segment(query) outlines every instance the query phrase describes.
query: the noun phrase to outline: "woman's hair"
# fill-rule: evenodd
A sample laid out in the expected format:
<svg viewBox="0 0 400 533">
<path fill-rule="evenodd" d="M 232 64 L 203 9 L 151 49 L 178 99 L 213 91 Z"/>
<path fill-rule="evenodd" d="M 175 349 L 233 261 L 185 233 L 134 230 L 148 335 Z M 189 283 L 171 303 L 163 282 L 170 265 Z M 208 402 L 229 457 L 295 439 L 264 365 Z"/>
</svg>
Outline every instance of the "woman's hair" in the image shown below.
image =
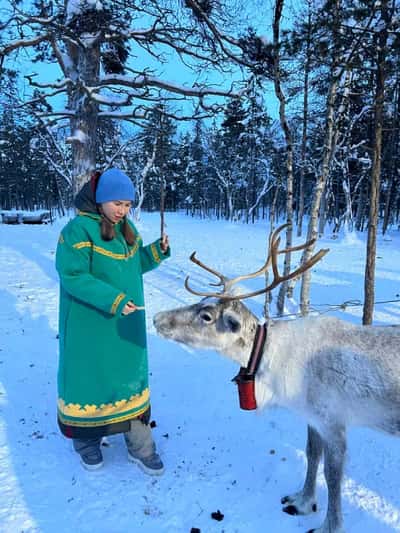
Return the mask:
<svg viewBox="0 0 400 533">
<path fill-rule="evenodd" d="M 114 224 L 106 217 L 102 211 L 100 204 L 96 204 L 97 209 L 101 216 L 101 235 L 102 239 L 106 241 L 112 241 L 115 237 L 115 231 Z M 128 222 L 126 217 L 124 217 L 121 229 L 121 233 L 122 233 L 127 243 L 132 246 L 136 240 L 136 236 Z M 99 179 L 102 173 L 101 171 L 95 171 L 91 177 L 91 181 L 93 193 L 94 197 L 95 197 L 96 190 Z"/>
<path fill-rule="evenodd" d="M 96 190 L 98 183 L 99 179 L 103 171 L 97 170 L 93 172 L 90 178 L 91 187 L 92 189 L 94 199 L 95 197 Z"/>
<path fill-rule="evenodd" d="M 104 214 L 100 210 L 101 216 L 101 235 L 102 239 L 106 241 L 112 241 L 115 237 L 115 230 L 114 225 L 111 221 L 106 218 Z M 136 236 L 128 222 L 125 216 L 122 223 L 121 231 L 127 243 L 132 246 L 136 240 Z"/>
</svg>

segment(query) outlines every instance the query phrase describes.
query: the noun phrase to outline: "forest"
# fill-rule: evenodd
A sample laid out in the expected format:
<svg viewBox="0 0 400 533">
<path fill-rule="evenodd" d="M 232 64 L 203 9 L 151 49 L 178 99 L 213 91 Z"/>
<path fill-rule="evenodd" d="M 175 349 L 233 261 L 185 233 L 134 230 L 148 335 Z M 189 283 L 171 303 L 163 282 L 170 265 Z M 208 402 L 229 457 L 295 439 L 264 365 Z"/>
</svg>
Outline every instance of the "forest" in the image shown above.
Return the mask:
<svg viewBox="0 0 400 533">
<path fill-rule="evenodd" d="M 399 220 L 399 5 L 394 2 L 355 1 L 307 1 L 296 3 L 253 2 L 245 9 L 258 11 L 255 27 L 244 25 L 252 19 L 238 22 L 240 5 L 233 2 L 205 1 L 92 2 L 88 1 L 46 2 L 36 0 L 26 5 L 17 1 L 2 2 L 0 56 L 2 61 L 0 103 L 0 206 L 5 209 L 43 207 L 61 209 L 70 206 L 75 181 L 82 183 L 82 174 L 116 164 L 125 168 L 139 186 L 141 206 L 150 210 L 159 209 L 161 186 L 165 188 L 167 210 L 185 209 L 189 214 L 248 221 L 286 213 L 289 199 L 297 225 L 310 212 L 317 183 L 323 184 L 319 213 L 320 230 L 328 220 L 338 230 L 344 222 L 364 231 L 368 221 L 371 176 L 380 155 L 379 216 L 385 229 Z M 225 89 L 216 89 L 206 80 L 192 90 L 158 79 L 158 72 L 166 61 L 181 61 L 197 71 L 219 71 L 225 81 Z M 140 54 L 153 58 L 152 66 L 135 67 Z M 41 74 L 57 64 L 53 81 L 40 81 Z M 275 97 L 279 105 L 279 116 L 272 117 L 268 107 Z M 194 106 L 181 113 L 181 100 L 192 98 Z M 138 29 L 145 20 L 148 30 Z M 279 23 L 283 19 L 285 27 L 279 31 Z"/>
<path fill-rule="evenodd" d="M 260 219 L 287 222 L 286 245 L 291 247 L 293 231 L 314 240 L 328 224 L 334 235 L 342 228 L 368 232 L 368 258 L 366 280 L 373 276 L 376 233 L 399 224 L 400 4 L 394 0 L 255 0 L 245 3 L 234 0 L 117 0 L 4 0 L 0 12 L 0 114 L 0 209 L 47 209 L 63 215 L 72 205 L 74 195 L 96 170 L 121 166 L 134 180 L 138 193 L 137 218 L 142 210 L 184 210 L 188 215 L 254 223 Z M 312 245 L 302 255 L 306 261 L 314 250 Z M 290 258 L 285 256 L 285 271 L 290 269 Z"/>
</svg>

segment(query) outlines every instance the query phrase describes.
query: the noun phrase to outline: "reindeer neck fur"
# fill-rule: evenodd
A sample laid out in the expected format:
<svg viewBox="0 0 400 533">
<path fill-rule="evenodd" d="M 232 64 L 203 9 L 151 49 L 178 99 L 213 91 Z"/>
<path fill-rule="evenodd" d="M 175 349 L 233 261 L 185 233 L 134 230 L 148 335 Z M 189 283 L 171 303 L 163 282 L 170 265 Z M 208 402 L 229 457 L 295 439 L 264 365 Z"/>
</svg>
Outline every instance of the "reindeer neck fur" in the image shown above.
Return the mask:
<svg viewBox="0 0 400 533">
<path fill-rule="evenodd" d="M 348 360 L 353 358 L 352 352 L 355 348 L 360 354 L 364 349 L 357 344 L 358 327 L 348 323 L 332 317 L 306 317 L 293 320 L 270 321 L 268 325 L 268 333 L 263 356 L 256 380 L 256 391 L 258 406 L 262 407 L 273 404 L 289 408 L 301 414 L 303 411 L 309 413 L 308 405 L 310 397 L 309 383 L 313 383 L 311 389 L 315 390 L 315 382 L 319 383 L 322 398 L 330 388 L 332 376 L 340 376 L 343 371 L 357 379 L 357 369 L 348 370 Z M 332 361 L 329 370 L 324 367 L 326 361 Z"/>
</svg>

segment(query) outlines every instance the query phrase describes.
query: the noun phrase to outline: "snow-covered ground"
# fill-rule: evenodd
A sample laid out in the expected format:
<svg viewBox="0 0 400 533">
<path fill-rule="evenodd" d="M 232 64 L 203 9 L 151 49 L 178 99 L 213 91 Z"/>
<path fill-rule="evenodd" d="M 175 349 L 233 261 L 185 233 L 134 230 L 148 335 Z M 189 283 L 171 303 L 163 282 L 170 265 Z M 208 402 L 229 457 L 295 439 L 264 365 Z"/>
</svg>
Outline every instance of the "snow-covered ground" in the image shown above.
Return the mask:
<svg viewBox="0 0 400 533">
<path fill-rule="evenodd" d="M 154 435 L 166 466 L 164 477 L 153 479 L 127 461 L 122 435 L 110 437 L 104 447 L 105 467 L 91 474 L 82 469 L 69 441 L 61 436 L 56 425 L 56 390 L 58 281 L 54 266 L 54 253 L 59 232 L 67 219 L 43 226 L 0 225 L 0 531 L 6 533 L 28 532 L 165 533 L 187 533 L 198 527 L 202 533 L 280 533 L 303 532 L 321 524 L 326 508 L 326 490 L 321 469 L 319 476 L 319 513 L 305 517 L 292 517 L 281 512 L 280 497 L 301 488 L 305 469 L 304 445 L 306 436 L 306 422 L 283 410 L 272 410 L 259 414 L 239 410 L 236 386 L 230 381 L 238 369 L 234 363 L 211 352 L 194 351 L 157 337 L 151 320 L 157 311 L 196 301 L 183 287 L 184 276 L 190 271 L 194 287 L 203 288 L 209 279 L 204 271 L 189 263 L 188 257 L 194 249 L 202 260 L 229 275 L 255 270 L 263 262 L 267 229 L 266 224 L 248 225 L 191 219 L 178 214 L 167 214 L 167 228 L 173 250 L 173 258 L 145 277 L 154 430 Z M 363 429 L 352 429 L 349 435 L 349 453 L 343 492 L 343 507 L 346 529 L 350 533 L 382 533 L 400 530 L 400 440 Z M 314 269 L 311 300 L 315 308 L 355 322 L 361 322 L 362 306 L 328 307 L 363 298 L 365 235 L 349 234 L 334 240 L 327 237 L 319 243 L 331 251 Z M 385 238 L 379 237 L 377 265 L 376 301 L 375 318 L 375 323 L 392 324 L 400 320 L 400 284 L 400 233 L 392 230 Z M 159 236 L 159 215 L 144 213 L 138 226 L 146 243 Z M 263 297 L 247 303 L 261 316 Z M 258 288 L 262 282 L 261 278 L 247 283 L 247 288 Z M 222 521 L 215 521 L 210 514 L 219 510 L 224 516 Z M 295 308 L 298 286 L 290 311 Z"/>
</svg>

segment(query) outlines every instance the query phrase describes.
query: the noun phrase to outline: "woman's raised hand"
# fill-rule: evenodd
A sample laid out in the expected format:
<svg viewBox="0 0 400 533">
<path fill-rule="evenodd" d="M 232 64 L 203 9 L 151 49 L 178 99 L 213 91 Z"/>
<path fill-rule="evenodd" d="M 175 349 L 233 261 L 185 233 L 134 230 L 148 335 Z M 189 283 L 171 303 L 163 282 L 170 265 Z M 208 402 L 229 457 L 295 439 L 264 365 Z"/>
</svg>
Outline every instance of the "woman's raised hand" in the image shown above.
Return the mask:
<svg viewBox="0 0 400 533">
<path fill-rule="evenodd" d="M 138 310 L 142 310 L 145 308 L 142 306 L 136 306 L 133 302 L 129 301 L 124 307 L 122 311 L 122 315 L 127 315 L 134 312 Z"/>
<path fill-rule="evenodd" d="M 167 251 L 169 247 L 169 239 L 168 235 L 164 234 L 161 239 L 160 245 L 161 251 L 165 254 Z"/>
</svg>

